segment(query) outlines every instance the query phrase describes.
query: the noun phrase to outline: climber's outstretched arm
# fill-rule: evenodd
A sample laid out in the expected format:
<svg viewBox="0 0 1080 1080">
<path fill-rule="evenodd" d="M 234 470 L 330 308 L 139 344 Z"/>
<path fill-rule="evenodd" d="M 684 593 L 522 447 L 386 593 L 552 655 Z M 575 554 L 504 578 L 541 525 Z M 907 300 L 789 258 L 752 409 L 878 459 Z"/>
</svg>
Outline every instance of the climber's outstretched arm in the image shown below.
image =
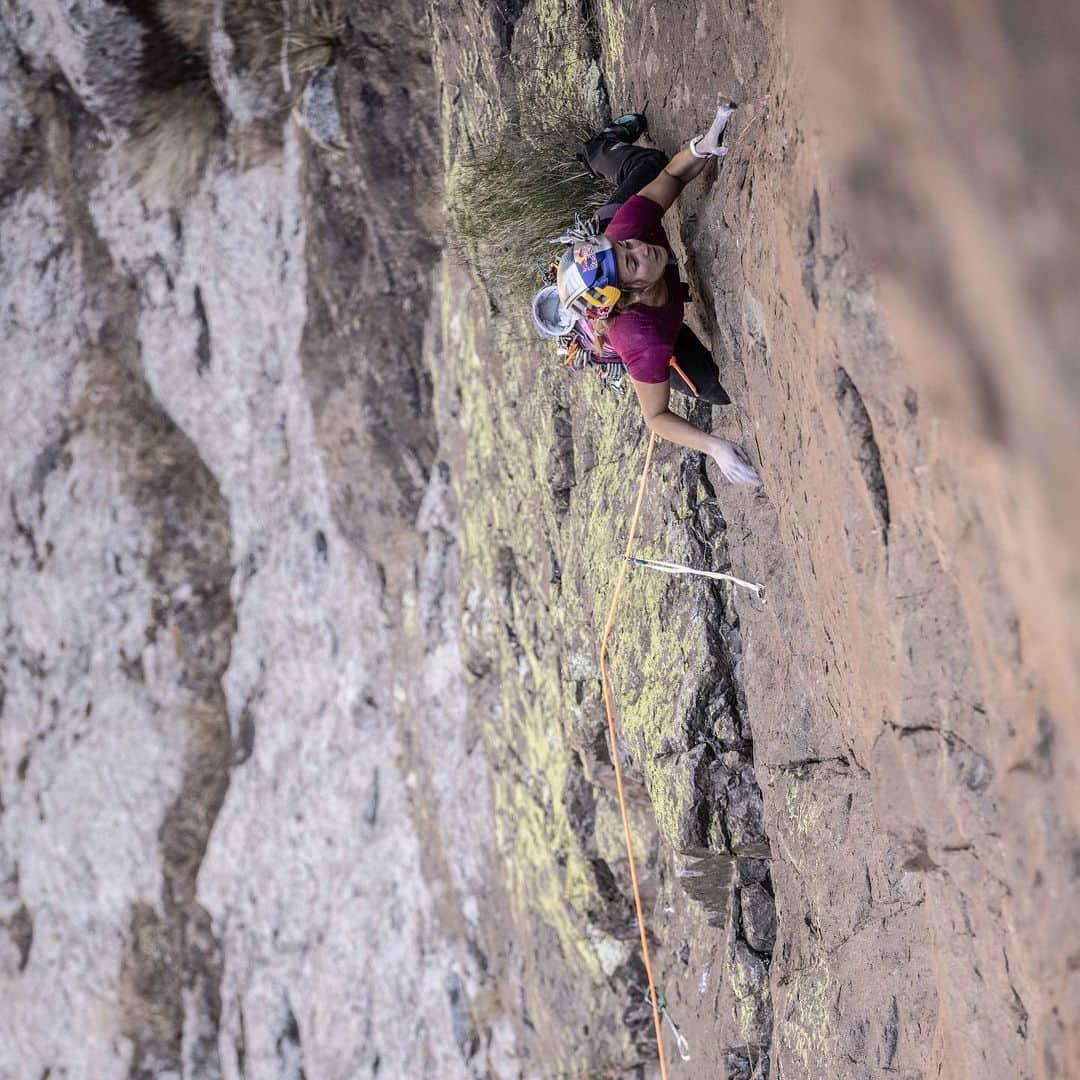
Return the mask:
<svg viewBox="0 0 1080 1080">
<path fill-rule="evenodd" d="M 680 445 L 706 453 L 715 461 L 725 478 L 731 483 L 742 486 L 758 486 L 762 482 L 742 448 L 733 443 L 702 431 L 669 409 L 670 387 L 668 382 L 653 384 L 631 380 L 647 426 L 658 435 Z"/>
<path fill-rule="evenodd" d="M 721 144 L 725 127 L 734 110 L 734 106 L 724 105 L 719 108 L 711 126 L 705 134 L 691 141 L 691 146 L 682 150 L 671 159 L 659 175 L 638 193 L 657 204 L 665 211 L 672 205 L 687 183 L 701 173 L 712 157 L 722 157 L 727 151 Z"/>
</svg>

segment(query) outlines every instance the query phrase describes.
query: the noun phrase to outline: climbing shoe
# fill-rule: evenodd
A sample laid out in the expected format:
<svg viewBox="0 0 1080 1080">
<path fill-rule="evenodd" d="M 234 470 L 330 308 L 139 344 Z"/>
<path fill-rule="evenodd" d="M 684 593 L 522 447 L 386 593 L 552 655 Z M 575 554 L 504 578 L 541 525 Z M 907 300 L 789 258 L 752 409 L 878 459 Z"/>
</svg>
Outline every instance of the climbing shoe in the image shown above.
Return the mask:
<svg viewBox="0 0 1080 1080">
<path fill-rule="evenodd" d="M 628 113 L 621 116 L 605 127 L 600 134 L 589 140 L 584 150 L 576 154 L 575 158 L 581 165 L 587 174 L 594 179 L 602 179 L 589 163 L 587 150 L 597 142 L 604 142 L 603 136 L 614 136 L 619 142 L 634 143 L 647 129 L 647 122 L 644 114 Z"/>
<path fill-rule="evenodd" d="M 624 141 L 628 143 L 634 143 L 647 131 L 647 120 L 643 114 L 629 113 L 617 118 L 609 125 L 603 129 L 603 134 L 616 134 Z"/>
</svg>

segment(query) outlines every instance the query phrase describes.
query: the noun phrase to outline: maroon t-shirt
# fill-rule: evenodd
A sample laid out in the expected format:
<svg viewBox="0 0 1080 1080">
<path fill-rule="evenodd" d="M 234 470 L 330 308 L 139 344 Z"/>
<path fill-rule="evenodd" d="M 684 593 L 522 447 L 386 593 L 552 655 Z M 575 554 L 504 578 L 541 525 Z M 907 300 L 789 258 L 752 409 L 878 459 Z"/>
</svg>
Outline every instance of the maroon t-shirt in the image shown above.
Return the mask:
<svg viewBox="0 0 1080 1080">
<path fill-rule="evenodd" d="M 678 272 L 667 236 L 661 224 L 663 209 L 647 197 L 635 195 L 622 205 L 604 231 L 609 240 L 639 239 L 647 243 L 662 245 L 668 252 L 671 259 L 664 273 L 668 299 L 664 305 L 656 307 L 640 304 L 634 304 L 620 312 L 611 322 L 607 340 L 626 365 L 632 380 L 647 383 L 664 383 L 669 378 L 669 361 L 674 352 L 675 339 L 684 320 L 684 300 Z"/>
</svg>

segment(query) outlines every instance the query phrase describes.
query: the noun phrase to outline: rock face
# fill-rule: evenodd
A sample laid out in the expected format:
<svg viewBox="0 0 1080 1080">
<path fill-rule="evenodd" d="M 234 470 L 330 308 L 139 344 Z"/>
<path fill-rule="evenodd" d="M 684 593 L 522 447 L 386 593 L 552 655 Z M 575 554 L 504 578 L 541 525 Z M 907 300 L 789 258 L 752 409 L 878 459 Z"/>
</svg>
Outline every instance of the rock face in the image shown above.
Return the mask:
<svg viewBox="0 0 1080 1080">
<path fill-rule="evenodd" d="M 81 103 L 112 135 L 129 133 L 137 120 L 146 90 L 141 79 L 142 61 L 149 47 L 144 27 L 125 5 L 110 3 L 106 0 L 50 0 L 43 4 L 6 6 L 4 16 L 8 63 L 14 58 L 12 37 L 19 54 L 31 63 L 38 74 L 57 74 Z M 8 82 L 19 84 L 15 70 L 7 66 Z"/>
<path fill-rule="evenodd" d="M 674 12 L 636 4 L 595 8 L 599 66 L 618 109 L 663 99 L 651 136 L 668 151 L 710 118 L 714 94 L 741 100 L 723 168 L 685 193 L 673 223 L 699 303 L 694 314 L 721 360 L 725 385 L 744 411 L 715 422 L 756 451 L 767 473 L 760 497 L 712 488 L 695 455 L 660 457 L 645 506 L 642 554 L 721 566 L 768 585 L 769 604 L 714 608 L 698 587 L 634 578 L 613 657 L 628 769 L 650 796 L 662 840 L 652 924 L 661 945 L 657 969 L 691 1044 L 732 1048 L 695 1058 L 695 1068 L 749 1070 L 755 1054 L 785 1075 L 974 1075 L 986 1061 L 1004 1075 L 1062 1075 L 1075 1055 L 1075 976 L 1067 966 L 1077 938 L 1056 898 L 1073 889 L 1077 802 L 1054 778 L 1067 767 L 1060 721 L 1076 707 L 1075 595 L 1060 587 L 1076 537 L 1071 491 L 1077 457 L 1074 385 L 1059 378 L 1076 315 L 1045 307 L 1074 269 L 1075 196 L 1055 179 L 1071 173 L 1047 139 L 1074 79 L 1075 21 L 1051 11 L 1029 33 L 986 5 L 975 16 L 986 35 L 973 47 L 971 21 L 890 5 L 833 5 L 831 19 L 801 13 L 794 38 L 779 4 Z M 467 563 L 477 581 L 465 597 L 489 644 L 474 664 L 497 687 L 557 664 L 550 623 L 598 626 L 633 492 L 641 430 L 634 410 L 544 378 L 499 335 L 500 378 L 483 401 L 484 367 L 465 363 L 465 423 L 482 433 L 462 470 Z M 526 686 L 554 714 L 574 709 L 573 745 L 598 787 L 605 786 L 596 704 L 565 663 L 560 686 Z M 468 79 L 488 43 L 447 23 L 443 76 L 457 105 L 446 126 L 475 140 Z M 724 943 L 701 933 L 732 878 L 717 863 L 736 829 L 766 840 L 773 860 L 739 857 L 738 923 Z M 525 12 L 512 28 L 514 78 L 570 35 L 551 8 Z M 588 82 L 589 50 L 566 44 L 524 95 L 570 96 Z M 733 672 L 736 710 L 703 726 L 691 704 L 715 664 Z M 992 317 L 1003 331 L 990 343 L 978 300 L 986 267 L 1004 264 L 1016 286 Z M 1018 117 L 1025 71 L 1044 51 L 1050 62 L 1037 78 L 1049 107 L 1029 137 Z M 703 846 L 705 858 L 675 871 L 696 908 L 686 921 L 663 864 L 667 847 Z M 766 1015 L 761 970 L 773 995 L 771 1048 L 739 1056 L 740 1027 Z M 1048 167 L 1035 187 L 1045 240 L 1018 208 L 1028 152 Z M 1021 339 L 1037 342 L 1036 389 L 1016 386 Z M 1041 272 L 1052 276 L 1037 319 L 1019 298 Z M 695 546 L 703 505 L 722 507 L 707 550 Z M 761 896 L 775 896 L 775 948 L 754 960 L 771 935 Z M 493 71 L 478 98 L 490 102 L 511 71 Z M 496 715 L 503 729 L 529 706 L 515 699 Z M 916 84 L 928 95 L 912 110 L 903 91 Z M 966 185 L 958 182 L 982 160 L 994 166 Z M 725 756 L 749 745 L 754 769 Z M 562 462 L 548 497 L 546 461 Z M 507 505 L 493 509 L 482 493 L 495 488 Z M 963 54 L 966 86 L 947 57 Z M 549 872 L 541 859 L 525 895 Z M 835 116 L 814 111 L 819 90 Z"/>
<path fill-rule="evenodd" d="M 4 347 L 0 724 L 0 1077 L 650 1076 L 655 1054 L 596 656 L 642 461 L 643 425 L 633 402 L 574 379 L 531 338 L 525 314 L 446 245 L 445 188 L 465 147 L 483 140 L 517 100 L 650 107 L 652 138 L 670 152 L 707 119 L 719 93 L 740 101 L 723 166 L 689 188 L 668 223 L 697 298 L 691 321 L 713 344 L 736 409 L 676 405 L 752 449 L 766 478 L 762 493 L 732 492 L 696 454 L 659 446 L 642 517 L 640 554 L 734 570 L 768 585 L 767 605 L 711 583 L 632 570 L 610 661 L 637 860 L 656 974 L 702 1076 L 1066 1076 L 1077 1053 L 1075 710 L 1074 593 L 1053 582 L 1075 548 L 1075 472 L 1042 445 L 1034 416 L 1074 463 L 1076 389 L 1060 359 L 1080 333 L 1059 286 L 1075 278 L 1074 195 L 1054 170 L 1080 143 L 1049 137 L 1079 39 L 1064 19 L 1027 30 L 987 5 L 964 15 L 974 51 L 954 76 L 961 24 L 917 6 L 827 4 L 812 22 L 777 5 L 572 5 L 346 5 L 345 29 L 306 103 L 340 153 L 323 154 L 290 119 L 290 98 L 227 4 L 185 9 L 179 23 L 147 4 L 55 3 L 0 8 L 0 337 Z M 1049 117 L 985 117 L 980 101 L 1013 102 L 1036 69 Z M 926 85 L 940 125 L 902 107 L 911 84 Z M 1031 200 L 1020 197 L 1033 159 L 1045 166 Z M 1022 389 L 1010 360 L 1035 342 Z M 173 165 L 185 182 L 152 190 Z"/>
<path fill-rule="evenodd" d="M 771 955 L 775 942 L 777 923 L 774 901 L 761 883 L 750 883 L 742 888 L 740 894 L 740 906 L 743 929 L 747 942 L 751 948 L 766 955 Z"/>
<path fill-rule="evenodd" d="M 142 53 L 123 66 L 106 36 L 78 35 L 83 54 L 71 57 L 56 14 L 4 11 L 4 33 L 3 234 L 5 628 L 0 689 L 0 975 L 4 1000 L 0 1075 L 173 1076 L 501 1073 L 514 1036 L 489 984 L 485 925 L 501 926 L 499 885 L 477 871 L 491 859 L 485 758 L 469 728 L 457 642 L 453 521 L 444 470 L 433 469 L 430 406 L 415 375 L 426 367 L 422 304 L 398 341 L 411 360 L 380 380 L 378 409 L 414 414 L 412 431 L 348 456 L 370 429 L 329 406 L 347 373 L 325 365 L 330 352 L 372 371 L 388 354 L 367 338 L 373 325 L 339 320 L 333 289 L 343 280 L 359 313 L 385 295 L 388 277 L 428 279 L 430 266 L 384 230 L 410 228 L 438 197 L 438 154 L 430 155 L 412 196 L 359 212 L 362 162 L 343 164 L 331 179 L 291 125 L 253 155 L 249 116 L 239 117 L 217 140 L 197 190 L 185 203 L 141 196 L 130 188 L 103 133 L 122 126 L 113 99 L 140 107 Z M 362 541 L 376 507 L 346 498 L 350 476 L 389 495 L 380 541 L 396 560 L 386 572 Z M 397 133 L 438 145 L 430 67 L 409 100 L 413 119 Z M 364 46 L 400 70 L 425 63 L 391 22 Z M 339 199 L 331 249 L 321 240 L 318 191 L 333 183 Z M 128 88 L 106 93 L 82 78 L 108 60 Z M 486 993 L 494 1003 L 475 1021 L 471 1011 Z M 454 819 L 484 822 L 474 839 Z M 101 6 L 127 27 L 123 7 Z M 385 322 L 407 325 L 399 308 Z"/>
</svg>

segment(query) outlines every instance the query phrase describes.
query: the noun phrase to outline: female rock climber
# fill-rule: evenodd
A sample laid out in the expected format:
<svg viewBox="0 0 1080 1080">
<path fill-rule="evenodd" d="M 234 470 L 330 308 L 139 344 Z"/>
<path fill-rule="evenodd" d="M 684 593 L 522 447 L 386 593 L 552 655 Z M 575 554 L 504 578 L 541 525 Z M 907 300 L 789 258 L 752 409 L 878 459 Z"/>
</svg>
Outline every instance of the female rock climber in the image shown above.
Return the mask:
<svg viewBox="0 0 1080 1080">
<path fill-rule="evenodd" d="M 662 152 L 632 145 L 644 130 L 644 117 L 626 114 L 586 143 L 580 158 L 592 172 L 617 184 L 612 203 L 621 203 L 601 235 L 577 228 L 561 238 L 569 244 L 559 262 L 557 276 L 559 298 L 564 308 L 576 315 L 585 315 L 626 366 L 648 427 L 660 437 L 710 455 L 729 482 L 755 487 L 761 481 L 744 450 L 735 444 L 700 430 L 668 409 L 671 386 L 714 404 L 730 404 L 711 354 L 684 322 L 685 289 L 661 220 L 687 183 L 702 172 L 711 158 L 724 156 L 723 131 L 735 108 L 723 105 L 705 134 L 696 137 L 669 161 Z"/>
</svg>

